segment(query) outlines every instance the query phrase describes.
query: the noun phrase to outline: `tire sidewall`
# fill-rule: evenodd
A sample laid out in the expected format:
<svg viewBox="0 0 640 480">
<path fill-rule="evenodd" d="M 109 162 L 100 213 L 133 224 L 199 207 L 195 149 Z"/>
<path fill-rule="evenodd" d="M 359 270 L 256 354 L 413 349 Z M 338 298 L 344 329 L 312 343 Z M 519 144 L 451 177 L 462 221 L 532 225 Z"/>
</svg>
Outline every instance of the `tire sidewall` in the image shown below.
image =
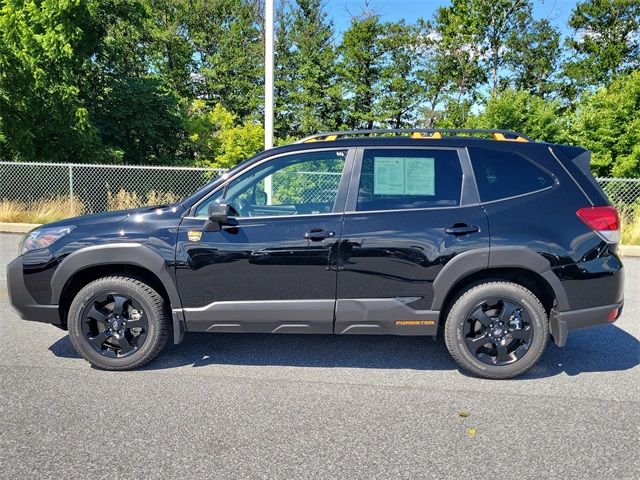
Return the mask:
<svg viewBox="0 0 640 480">
<path fill-rule="evenodd" d="M 519 285 L 500 282 L 493 282 L 479 285 L 462 294 L 452 307 L 448 315 L 445 327 L 445 337 L 447 346 L 455 358 L 462 361 L 462 366 L 477 375 L 490 378 L 509 378 L 523 373 L 535 364 L 545 349 L 548 338 L 548 319 L 543 307 L 533 293 Z M 533 338 L 531 346 L 523 356 L 512 364 L 500 366 L 487 365 L 478 359 L 469 351 L 465 340 L 464 327 L 467 319 L 475 305 L 490 297 L 498 297 L 514 301 L 526 309 L 531 321 L 533 329 Z"/>
<path fill-rule="evenodd" d="M 135 365 L 144 360 L 147 355 L 153 351 L 158 341 L 159 333 L 159 320 L 154 307 L 147 295 L 134 287 L 118 281 L 98 280 L 81 289 L 74 299 L 69 309 L 68 320 L 69 335 L 73 344 L 82 356 L 94 365 L 110 368 L 124 368 Z M 136 300 L 140 305 L 147 316 L 148 332 L 143 344 L 137 351 L 128 356 L 120 358 L 112 358 L 104 356 L 95 351 L 89 343 L 82 332 L 81 326 L 86 309 L 90 308 L 92 300 L 102 294 L 123 294 Z"/>
</svg>

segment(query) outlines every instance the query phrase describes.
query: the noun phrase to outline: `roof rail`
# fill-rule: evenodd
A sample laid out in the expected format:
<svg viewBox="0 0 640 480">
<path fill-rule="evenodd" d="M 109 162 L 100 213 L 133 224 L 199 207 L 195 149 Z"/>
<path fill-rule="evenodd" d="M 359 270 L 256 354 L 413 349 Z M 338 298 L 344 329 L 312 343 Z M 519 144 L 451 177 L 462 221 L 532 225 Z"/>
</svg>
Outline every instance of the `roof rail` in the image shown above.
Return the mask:
<svg viewBox="0 0 640 480">
<path fill-rule="evenodd" d="M 479 134 L 490 135 L 494 140 L 501 141 L 508 141 L 527 142 L 534 141 L 525 135 L 514 131 L 493 129 L 450 129 L 446 128 L 442 129 L 379 129 L 357 130 L 322 132 L 304 138 L 295 143 L 309 143 L 319 141 L 333 141 L 340 137 L 367 136 L 376 136 L 393 135 L 398 136 L 406 134 L 415 139 L 441 139 L 444 133 L 449 136 L 454 136 L 458 134 Z"/>
</svg>

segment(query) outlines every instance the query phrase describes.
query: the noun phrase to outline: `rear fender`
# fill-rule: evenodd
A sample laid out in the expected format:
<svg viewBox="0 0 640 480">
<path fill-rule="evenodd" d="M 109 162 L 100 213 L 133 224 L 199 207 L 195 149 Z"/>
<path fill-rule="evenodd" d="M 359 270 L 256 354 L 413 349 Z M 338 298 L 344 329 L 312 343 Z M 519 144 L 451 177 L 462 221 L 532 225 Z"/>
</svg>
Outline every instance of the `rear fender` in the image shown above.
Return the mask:
<svg viewBox="0 0 640 480">
<path fill-rule="evenodd" d="M 569 304 L 565 290 L 557 276 L 551 270 L 550 262 L 537 252 L 526 247 L 495 247 L 467 251 L 451 259 L 440 272 L 434 282 L 434 298 L 431 310 L 441 311 L 451 289 L 461 280 L 471 274 L 484 269 L 495 268 L 519 268 L 531 271 L 539 275 L 551 286 L 557 301 L 557 309 L 561 311 L 569 309 Z"/>
</svg>

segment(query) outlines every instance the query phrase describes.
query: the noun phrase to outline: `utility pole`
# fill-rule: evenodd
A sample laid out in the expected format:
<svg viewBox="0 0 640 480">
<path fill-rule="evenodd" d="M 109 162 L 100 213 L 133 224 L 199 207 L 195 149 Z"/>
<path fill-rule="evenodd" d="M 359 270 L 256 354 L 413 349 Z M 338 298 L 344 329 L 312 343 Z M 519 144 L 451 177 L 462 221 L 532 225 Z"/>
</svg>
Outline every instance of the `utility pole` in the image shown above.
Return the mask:
<svg viewBox="0 0 640 480">
<path fill-rule="evenodd" d="M 274 102 L 274 22 L 274 0 L 265 0 L 265 80 L 265 116 L 264 120 L 265 146 L 265 150 L 273 147 Z M 267 205 L 271 205 L 273 192 L 272 175 L 268 175 L 264 180 L 264 186 Z"/>
<path fill-rule="evenodd" d="M 273 130 L 274 108 L 274 51 L 274 4 L 273 0 L 265 0 L 265 116 L 264 120 L 265 142 L 265 149 L 273 148 Z"/>
</svg>

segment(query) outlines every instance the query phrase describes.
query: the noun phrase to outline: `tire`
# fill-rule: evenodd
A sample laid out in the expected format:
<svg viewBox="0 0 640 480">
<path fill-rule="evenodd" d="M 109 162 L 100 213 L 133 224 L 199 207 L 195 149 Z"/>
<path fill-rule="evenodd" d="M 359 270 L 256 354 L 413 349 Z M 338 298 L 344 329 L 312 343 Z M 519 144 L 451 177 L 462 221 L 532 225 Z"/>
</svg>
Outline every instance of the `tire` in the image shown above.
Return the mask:
<svg viewBox="0 0 640 480">
<path fill-rule="evenodd" d="M 138 279 L 121 276 L 109 276 L 92 281 L 80 290 L 74 298 L 69 308 L 68 321 L 69 337 L 76 351 L 86 360 L 98 369 L 118 371 L 139 368 L 155 358 L 165 345 L 169 330 L 169 315 L 162 296 L 150 286 Z"/>
<path fill-rule="evenodd" d="M 518 284 L 508 282 L 492 281 L 473 286 L 460 294 L 448 313 L 444 331 L 445 343 L 454 360 L 466 371 L 479 377 L 491 379 L 507 379 L 522 375 L 536 363 L 545 349 L 549 335 L 548 316 L 539 299 L 529 290 Z"/>
</svg>

